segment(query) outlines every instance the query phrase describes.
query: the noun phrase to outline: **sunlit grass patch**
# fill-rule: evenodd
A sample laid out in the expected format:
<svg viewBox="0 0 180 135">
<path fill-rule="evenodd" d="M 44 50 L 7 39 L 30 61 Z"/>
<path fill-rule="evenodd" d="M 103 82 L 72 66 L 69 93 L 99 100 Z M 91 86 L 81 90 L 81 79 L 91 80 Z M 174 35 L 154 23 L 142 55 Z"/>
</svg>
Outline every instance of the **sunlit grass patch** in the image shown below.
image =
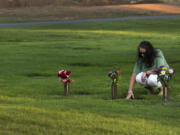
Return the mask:
<svg viewBox="0 0 180 135">
<path fill-rule="evenodd" d="M 56 111 L 55 109 L 41 109 L 33 107 L 14 106 L 10 105 L 11 106 L 0 106 L 1 110 L 0 114 L 0 121 L 7 121 L 4 124 L 0 126 L 1 131 L 0 132 L 9 131 L 14 134 L 41 134 L 45 135 L 52 134 L 68 134 L 68 135 L 72 134 L 76 135 L 77 134 L 100 134 L 104 135 L 109 134 L 141 134 L 149 134 L 147 135 L 154 134 L 162 134 L 162 131 L 162 130 L 166 130 L 163 134 L 178 134 L 179 130 L 177 126 L 173 127 L 160 123 L 161 122 L 145 119 L 141 119 L 137 117 L 133 117 L 129 115 L 123 115 L 119 114 L 119 116 L 113 117 L 107 117 L 93 113 L 81 112 L 74 110 L 63 111 L 65 110 Z"/>
</svg>

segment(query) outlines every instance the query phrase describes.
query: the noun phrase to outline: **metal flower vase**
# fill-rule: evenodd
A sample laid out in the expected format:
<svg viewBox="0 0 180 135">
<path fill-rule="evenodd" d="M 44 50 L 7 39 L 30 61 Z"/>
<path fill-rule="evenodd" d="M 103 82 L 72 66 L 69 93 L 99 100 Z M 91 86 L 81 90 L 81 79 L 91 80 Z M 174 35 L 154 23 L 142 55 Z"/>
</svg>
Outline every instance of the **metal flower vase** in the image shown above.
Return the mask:
<svg viewBox="0 0 180 135">
<path fill-rule="evenodd" d="M 64 95 L 66 96 L 70 95 L 70 82 L 65 82 L 64 85 Z"/>
<path fill-rule="evenodd" d="M 112 83 L 111 89 L 112 93 L 112 99 L 116 99 L 117 97 L 117 84 Z"/>
</svg>

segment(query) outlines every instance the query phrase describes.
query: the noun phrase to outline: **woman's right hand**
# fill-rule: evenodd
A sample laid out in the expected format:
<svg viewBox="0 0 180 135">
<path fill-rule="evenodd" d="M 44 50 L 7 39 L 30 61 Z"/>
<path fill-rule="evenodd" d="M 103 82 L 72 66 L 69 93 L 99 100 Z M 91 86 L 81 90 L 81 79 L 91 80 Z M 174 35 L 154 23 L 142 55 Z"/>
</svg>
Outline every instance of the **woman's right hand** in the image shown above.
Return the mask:
<svg viewBox="0 0 180 135">
<path fill-rule="evenodd" d="M 128 94 L 126 98 L 126 100 L 131 99 L 129 98 L 134 99 L 135 98 L 132 90 L 130 90 L 129 89 Z"/>
</svg>

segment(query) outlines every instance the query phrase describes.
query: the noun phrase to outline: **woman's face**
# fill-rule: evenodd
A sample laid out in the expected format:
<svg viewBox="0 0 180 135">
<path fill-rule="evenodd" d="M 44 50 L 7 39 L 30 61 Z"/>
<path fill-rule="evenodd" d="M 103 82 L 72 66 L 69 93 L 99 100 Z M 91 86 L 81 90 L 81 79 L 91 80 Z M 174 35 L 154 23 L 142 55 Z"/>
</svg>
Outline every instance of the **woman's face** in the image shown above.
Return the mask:
<svg viewBox="0 0 180 135">
<path fill-rule="evenodd" d="M 145 48 L 140 48 L 139 51 L 140 54 L 143 58 L 145 56 L 146 50 Z"/>
</svg>

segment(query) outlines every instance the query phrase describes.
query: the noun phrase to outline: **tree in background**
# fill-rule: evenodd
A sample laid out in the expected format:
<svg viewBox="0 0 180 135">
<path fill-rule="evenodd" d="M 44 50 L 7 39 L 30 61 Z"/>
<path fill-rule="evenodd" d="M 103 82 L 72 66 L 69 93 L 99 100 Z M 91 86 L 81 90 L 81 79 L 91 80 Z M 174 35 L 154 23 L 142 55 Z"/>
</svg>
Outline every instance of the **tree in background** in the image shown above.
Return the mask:
<svg viewBox="0 0 180 135">
<path fill-rule="evenodd" d="M 125 4 L 129 4 L 146 3 L 155 3 L 167 1 L 173 1 L 175 2 L 180 1 L 180 0 L 0 0 L 0 7 L 3 8 L 12 7 L 10 8 L 17 7 L 31 7 L 36 6 L 40 7 L 49 5 L 60 6 L 70 6 L 74 5 L 83 6 L 90 6 L 99 5 L 97 6 L 104 5 L 108 5 Z"/>
</svg>

